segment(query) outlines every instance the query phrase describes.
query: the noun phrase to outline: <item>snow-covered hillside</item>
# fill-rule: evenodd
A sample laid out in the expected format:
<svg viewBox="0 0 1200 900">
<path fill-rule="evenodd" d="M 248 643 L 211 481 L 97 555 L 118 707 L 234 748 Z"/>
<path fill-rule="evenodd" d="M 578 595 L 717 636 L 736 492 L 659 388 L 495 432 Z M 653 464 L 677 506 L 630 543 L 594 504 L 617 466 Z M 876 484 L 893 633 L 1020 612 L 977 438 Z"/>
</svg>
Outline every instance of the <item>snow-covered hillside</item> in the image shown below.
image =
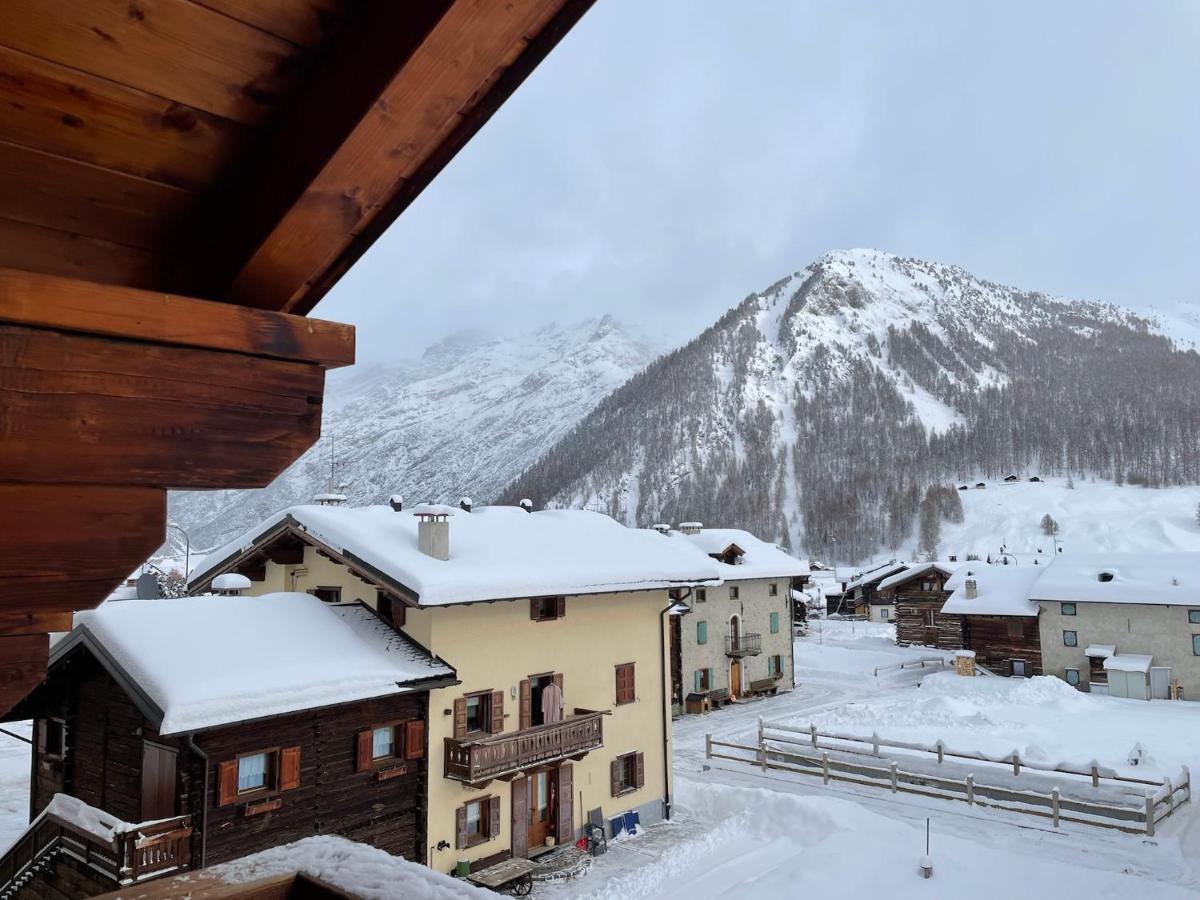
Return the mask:
<svg viewBox="0 0 1200 900">
<path fill-rule="evenodd" d="M 1024 469 L 1054 475 L 1096 476 L 1159 485 L 1200 484 L 1200 354 L 1179 351 L 1194 338 L 1183 309 L 1148 319 L 1106 303 L 1061 300 L 980 279 L 958 267 L 864 250 L 836 251 L 741 302 L 692 343 L 662 358 L 604 402 L 503 494 L 506 501 L 527 495 L 544 504 L 601 508 L 631 524 L 700 519 L 710 524 L 744 527 L 827 560 L 862 561 L 910 534 L 923 491 L 930 485 Z"/>
<path fill-rule="evenodd" d="M 569 429 L 602 398 L 650 362 L 655 351 L 608 316 L 565 327 L 551 325 L 517 338 L 491 339 L 475 331 L 461 332 L 428 348 L 420 359 L 335 372 L 330 381 L 321 440 L 265 490 L 175 493 L 170 496 L 170 517 L 189 532 L 193 549 L 216 546 L 279 509 L 309 500 L 330 487 L 332 456 L 334 489 L 347 495 L 351 504 L 377 503 L 398 492 L 413 501 L 454 500 L 464 495 L 485 503 Z"/>
</svg>

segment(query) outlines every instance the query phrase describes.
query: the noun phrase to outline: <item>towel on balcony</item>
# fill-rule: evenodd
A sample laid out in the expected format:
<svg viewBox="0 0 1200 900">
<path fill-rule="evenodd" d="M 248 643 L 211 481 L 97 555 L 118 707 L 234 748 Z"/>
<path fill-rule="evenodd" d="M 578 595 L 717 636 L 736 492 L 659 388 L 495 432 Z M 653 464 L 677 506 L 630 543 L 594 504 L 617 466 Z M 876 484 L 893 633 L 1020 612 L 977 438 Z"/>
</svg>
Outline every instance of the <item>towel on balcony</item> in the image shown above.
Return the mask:
<svg viewBox="0 0 1200 900">
<path fill-rule="evenodd" d="M 543 722 L 547 724 L 561 722 L 563 717 L 563 691 L 556 683 L 551 682 L 542 689 L 541 696 L 541 702 Z"/>
</svg>

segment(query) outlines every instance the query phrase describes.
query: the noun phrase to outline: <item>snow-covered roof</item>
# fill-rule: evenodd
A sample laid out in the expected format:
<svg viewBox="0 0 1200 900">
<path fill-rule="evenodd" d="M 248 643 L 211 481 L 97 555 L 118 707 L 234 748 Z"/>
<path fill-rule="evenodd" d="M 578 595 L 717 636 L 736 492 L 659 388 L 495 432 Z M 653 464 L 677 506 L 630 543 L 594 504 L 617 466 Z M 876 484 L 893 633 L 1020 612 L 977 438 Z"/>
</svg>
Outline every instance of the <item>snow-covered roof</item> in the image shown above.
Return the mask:
<svg viewBox="0 0 1200 900">
<path fill-rule="evenodd" d="M 69 637 L 54 646 L 52 665 L 81 643 L 92 650 L 165 736 L 238 722 L 407 692 L 432 681 L 452 679 L 455 672 L 390 626 L 362 604 L 330 605 L 307 593 L 275 593 L 256 597 L 211 595 L 173 599 L 131 600 L 101 606 L 75 615 L 75 626 Z"/>
<path fill-rule="evenodd" d="M 1116 653 L 1116 645 L 1089 645 L 1085 651 L 1085 657 L 1092 658 L 1107 659 Z"/>
<path fill-rule="evenodd" d="M 809 576 L 810 572 L 807 562 L 793 557 L 774 544 L 761 540 L 746 530 L 722 528 L 710 528 L 694 533 L 676 531 L 664 532 L 643 529 L 644 534 L 651 535 L 664 543 L 670 543 L 685 552 L 690 551 L 698 562 L 703 561 L 717 566 L 720 577 L 726 581 L 765 578 L 788 578 Z M 722 554 L 732 545 L 741 551 L 734 565 L 712 559 L 712 554 Z M 664 535 L 669 541 L 663 541 Z"/>
<path fill-rule="evenodd" d="M 993 566 L 977 561 L 959 567 L 946 582 L 945 587 L 952 592 L 942 609 L 943 613 L 962 615 L 987 615 L 1037 617 L 1040 608 L 1029 599 L 1030 587 L 1047 568 L 1030 566 Z M 976 597 L 967 599 L 965 586 L 968 578 L 976 582 Z"/>
<path fill-rule="evenodd" d="M 390 506 L 332 507 L 305 505 L 285 510 L 208 556 L 197 568 L 191 584 L 199 585 L 286 524 L 344 557 L 382 574 L 427 606 L 543 596 L 578 595 L 663 589 L 676 586 L 719 582 L 725 567 L 653 532 L 627 528 L 606 515 L 582 510 L 547 510 L 528 512 L 518 507 L 492 506 L 459 513 L 449 524 L 449 560 L 435 559 L 418 550 L 418 518 L 408 511 L 394 512 Z"/>
<path fill-rule="evenodd" d="M 906 570 L 909 566 L 904 563 L 891 562 L 879 566 L 875 568 L 858 574 L 849 581 L 846 587 L 847 592 L 863 585 L 884 579 L 893 574 Z"/>
<path fill-rule="evenodd" d="M 1146 673 L 1151 668 L 1152 656 L 1136 654 L 1115 654 L 1105 659 L 1104 666 L 1105 671 L 1114 671 Z"/>
<path fill-rule="evenodd" d="M 1094 602 L 1200 606 L 1200 552 L 1163 552 L 1159 553 L 1107 553 L 1059 554 L 1051 564 L 1044 568 L 1032 591 L 1032 599 L 1062 602 Z"/>
<path fill-rule="evenodd" d="M 936 571 L 948 576 L 952 574 L 954 570 L 951 566 L 937 562 L 928 562 L 914 565 L 897 572 L 882 580 L 878 586 L 879 591 L 906 582 L 911 579 Z"/>
</svg>

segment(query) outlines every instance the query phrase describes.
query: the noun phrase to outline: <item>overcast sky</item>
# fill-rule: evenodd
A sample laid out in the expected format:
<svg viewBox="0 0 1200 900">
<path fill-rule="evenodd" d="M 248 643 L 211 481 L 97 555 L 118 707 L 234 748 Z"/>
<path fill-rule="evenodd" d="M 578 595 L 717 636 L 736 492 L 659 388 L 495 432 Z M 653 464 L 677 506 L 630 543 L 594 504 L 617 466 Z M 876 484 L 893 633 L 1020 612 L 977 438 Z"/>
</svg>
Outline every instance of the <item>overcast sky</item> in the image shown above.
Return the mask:
<svg viewBox="0 0 1200 900">
<path fill-rule="evenodd" d="M 594 8 L 316 310 L 316 315 L 359 325 L 360 361 L 417 355 L 425 345 L 467 325 L 502 334 L 609 313 L 651 334 L 682 342 L 746 296 L 835 248 L 866 247 L 954 263 L 993 280 L 1062 295 L 1110 300 L 1139 308 L 1200 299 L 1200 2 L 1160 0 L 954 2 L 867 0 L 598 0 Z"/>
</svg>

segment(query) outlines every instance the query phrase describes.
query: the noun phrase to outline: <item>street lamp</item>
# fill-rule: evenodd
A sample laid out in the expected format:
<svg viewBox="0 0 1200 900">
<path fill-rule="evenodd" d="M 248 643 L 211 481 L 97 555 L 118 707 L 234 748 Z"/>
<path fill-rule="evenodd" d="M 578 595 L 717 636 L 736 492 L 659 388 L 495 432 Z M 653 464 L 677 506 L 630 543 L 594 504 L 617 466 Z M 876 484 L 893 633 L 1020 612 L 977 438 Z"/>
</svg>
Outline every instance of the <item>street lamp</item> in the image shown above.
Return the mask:
<svg viewBox="0 0 1200 900">
<path fill-rule="evenodd" d="M 187 532 L 179 525 L 170 521 L 167 525 L 168 530 L 172 528 L 177 530 L 183 535 L 185 542 L 185 561 L 184 582 L 186 591 L 190 576 L 190 538 Z"/>
</svg>

